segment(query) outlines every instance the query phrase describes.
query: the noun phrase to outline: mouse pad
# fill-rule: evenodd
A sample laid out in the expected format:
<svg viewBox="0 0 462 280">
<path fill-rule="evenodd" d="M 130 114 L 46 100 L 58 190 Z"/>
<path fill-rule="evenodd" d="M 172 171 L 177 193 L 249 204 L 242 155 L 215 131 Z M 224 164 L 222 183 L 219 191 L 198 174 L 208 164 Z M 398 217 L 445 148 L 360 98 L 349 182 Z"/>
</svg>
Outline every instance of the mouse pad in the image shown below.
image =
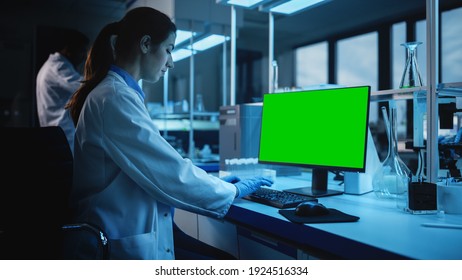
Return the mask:
<svg viewBox="0 0 462 280">
<path fill-rule="evenodd" d="M 335 209 L 329 207 L 329 213 L 326 215 L 306 217 L 296 215 L 294 209 L 279 209 L 279 213 L 292 222 L 297 223 L 327 223 L 350 222 L 356 222 L 359 218 L 359 217 L 347 214 Z"/>
</svg>

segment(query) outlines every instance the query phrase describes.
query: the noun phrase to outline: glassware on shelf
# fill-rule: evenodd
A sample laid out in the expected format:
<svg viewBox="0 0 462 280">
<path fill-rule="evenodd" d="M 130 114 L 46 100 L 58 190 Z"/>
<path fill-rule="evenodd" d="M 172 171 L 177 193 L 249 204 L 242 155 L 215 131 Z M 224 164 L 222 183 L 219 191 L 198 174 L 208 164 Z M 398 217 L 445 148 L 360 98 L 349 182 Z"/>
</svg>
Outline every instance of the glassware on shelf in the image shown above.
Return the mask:
<svg viewBox="0 0 462 280">
<path fill-rule="evenodd" d="M 273 68 L 273 86 L 272 93 L 278 92 L 277 91 L 279 86 L 278 83 L 278 65 L 276 60 L 273 60 L 272 64 Z"/>
<path fill-rule="evenodd" d="M 203 98 L 202 94 L 197 94 L 196 97 L 196 106 L 195 111 L 198 112 L 204 112 L 205 110 L 203 99 Z"/>
<path fill-rule="evenodd" d="M 388 141 L 389 144 L 388 149 L 388 155 L 375 172 L 372 180 L 373 190 L 377 197 L 387 199 L 403 199 L 407 194 L 407 190 L 409 179 L 412 175 L 411 171 L 401 159 L 398 153 L 397 128 L 396 112 L 397 110 L 395 102 L 393 100 L 389 102 L 390 113 L 387 117 L 386 107 L 382 107 L 382 111 L 386 126 Z M 400 207 L 401 203 L 398 204 L 398 207 Z"/>
<path fill-rule="evenodd" d="M 418 67 L 417 60 L 417 47 L 423 42 L 408 42 L 400 44 L 406 48 L 406 61 L 404 70 L 399 87 L 404 88 L 419 87 L 423 85 L 421 75 Z"/>
</svg>

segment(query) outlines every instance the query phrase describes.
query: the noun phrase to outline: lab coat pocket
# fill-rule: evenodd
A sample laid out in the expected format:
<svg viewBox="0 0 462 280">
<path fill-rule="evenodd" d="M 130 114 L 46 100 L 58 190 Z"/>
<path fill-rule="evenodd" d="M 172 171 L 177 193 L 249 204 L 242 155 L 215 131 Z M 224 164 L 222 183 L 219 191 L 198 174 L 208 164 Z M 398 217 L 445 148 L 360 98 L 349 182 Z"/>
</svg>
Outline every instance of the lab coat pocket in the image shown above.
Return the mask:
<svg viewBox="0 0 462 280">
<path fill-rule="evenodd" d="M 149 233 L 147 233 L 129 236 L 123 238 L 117 239 L 111 239 L 110 242 L 111 246 L 110 251 L 111 259 L 120 259 L 124 260 L 135 259 L 157 259 L 156 240 L 154 231 Z"/>
</svg>

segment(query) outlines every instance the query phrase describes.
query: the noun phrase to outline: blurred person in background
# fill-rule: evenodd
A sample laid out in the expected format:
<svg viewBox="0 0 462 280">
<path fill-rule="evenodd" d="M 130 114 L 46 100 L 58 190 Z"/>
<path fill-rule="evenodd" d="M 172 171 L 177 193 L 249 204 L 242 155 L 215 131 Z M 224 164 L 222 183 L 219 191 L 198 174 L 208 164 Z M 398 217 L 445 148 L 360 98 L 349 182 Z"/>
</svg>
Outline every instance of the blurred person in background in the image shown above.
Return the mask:
<svg viewBox="0 0 462 280">
<path fill-rule="evenodd" d="M 78 71 L 79 67 L 85 60 L 89 44 L 89 40 L 87 36 L 76 30 L 70 29 L 61 37 L 57 39 L 61 41 L 61 46 L 58 51 L 51 53 L 46 61 L 42 66 L 39 71 L 36 78 L 36 98 L 39 123 L 41 127 L 48 126 L 60 126 L 63 130 L 68 140 L 71 150 L 73 152 L 75 128 L 68 111 L 65 106 L 74 92 L 80 87 L 83 78 L 82 74 Z"/>
</svg>

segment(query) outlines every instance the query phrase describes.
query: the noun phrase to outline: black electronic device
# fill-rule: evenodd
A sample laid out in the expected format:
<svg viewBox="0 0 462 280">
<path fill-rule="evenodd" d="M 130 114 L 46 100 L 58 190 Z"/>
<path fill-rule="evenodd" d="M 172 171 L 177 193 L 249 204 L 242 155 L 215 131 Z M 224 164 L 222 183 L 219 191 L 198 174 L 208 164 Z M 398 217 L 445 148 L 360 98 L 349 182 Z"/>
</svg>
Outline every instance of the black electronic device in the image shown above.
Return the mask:
<svg viewBox="0 0 462 280">
<path fill-rule="evenodd" d="M 249 195 L 242 198 L 249 200 L 278 208 L 283 209 L 296 207 L 298 205 L 302 202 L 310 201 L 317 202 L 316 198 L 295 194 L 274 189 L 266 188 L 261 188 Z"/>
<path fill-rule="evenodd" d="M 303 202 L 298 205 L 295 210 L 295 214 L 298 216 L 309 217 L 316 216 L 320 216 L 329 214 L 329 209 L 327 208 L 322 204 L 318 202 L 310 201 L 306 201 L 308 202 Z"/>
<path fill-rule="evenodd" d="M 409 209 L 414 211 L 415 210 L 419 211 L 420 210 L 437 210 L 437 188 L 436 184 L 432 183 L 424 182 L 413 182 L 409 184 L 409 193 L 408 191 L 409 199 Z"/>
<path fill-rule="evenodd" d="M 259 162 L 267 164 L 288 165 L 312 168 L 312 186 L 287 189 L 284 191 L 314 197 L 328 196 L 344 193 L 339 190 L 328 189 L 328 171 L 333 170 L 357 172 L 365 172 L 368 131 L 368 125 L 370 94 L 370 86 L 354 86 L 280 93 L 264 94 L 263 101 L 262 118 L 259 151 Z"/>
</svg>

